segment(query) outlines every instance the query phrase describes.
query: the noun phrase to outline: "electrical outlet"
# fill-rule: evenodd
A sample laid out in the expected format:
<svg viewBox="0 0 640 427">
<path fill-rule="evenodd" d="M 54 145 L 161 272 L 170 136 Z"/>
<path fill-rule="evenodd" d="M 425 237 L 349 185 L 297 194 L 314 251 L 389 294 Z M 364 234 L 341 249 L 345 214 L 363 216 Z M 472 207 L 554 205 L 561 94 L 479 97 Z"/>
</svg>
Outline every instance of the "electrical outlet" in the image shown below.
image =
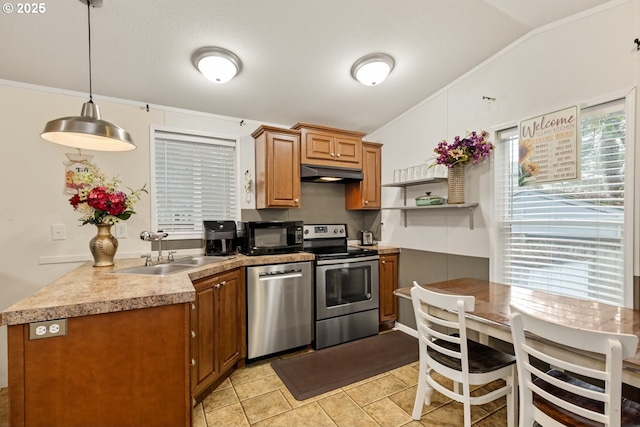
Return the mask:
<svg viewBox="0 0 640 427">
<path fill-rule="evenodd" d="M 126 223 L 121 222 L 115 224 L 115 237 L 118 238 L 126 238 L 127 236 L 127 227 Z"/>
<path fill-rule="evenodd" d="M 65 240 L 66 238 L 66 232 L 65 225 L 63 224 L 52 224 L 51 227 L 51 236 L 52 240 L 56 241 L 57 240 Z"/>
<path fill-rule="evenodd" d="M 67 327 L 67 319 L 58 319 L 54 320 L 30 323 L 29 326 L 29 340 L 33 340 L 53 337 L 66 335 Z"/>
</svg>

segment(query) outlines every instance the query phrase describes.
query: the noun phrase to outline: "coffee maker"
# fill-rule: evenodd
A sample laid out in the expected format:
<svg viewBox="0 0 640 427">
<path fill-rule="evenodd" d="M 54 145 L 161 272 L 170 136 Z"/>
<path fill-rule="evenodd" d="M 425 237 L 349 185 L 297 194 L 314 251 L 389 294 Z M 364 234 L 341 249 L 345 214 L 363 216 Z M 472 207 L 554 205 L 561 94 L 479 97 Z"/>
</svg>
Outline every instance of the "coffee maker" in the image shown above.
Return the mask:
<svg viewBox="0 0 640 427">
<path fill-rule="evenodd" d="M 235 254 L 237 245 L 238 244 L 237 237 L 236 225 L 235 221 L 203 221 L 205 253 L 206 256 L 223 256 Z"/>
</svg>

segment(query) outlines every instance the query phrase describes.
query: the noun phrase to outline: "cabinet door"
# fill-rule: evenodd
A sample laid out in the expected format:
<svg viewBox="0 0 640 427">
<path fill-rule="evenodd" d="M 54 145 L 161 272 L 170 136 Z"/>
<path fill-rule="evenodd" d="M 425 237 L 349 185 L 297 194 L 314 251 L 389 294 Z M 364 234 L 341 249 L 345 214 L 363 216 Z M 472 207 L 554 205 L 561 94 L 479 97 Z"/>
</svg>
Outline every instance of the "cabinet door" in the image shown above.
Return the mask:
<svg viewBox="0 0 640 427">
<path fill-rule="evenodd" d="M 256 209 L 273 208 L 291 208 L 300 206 L 300 132 L 295 130 L 279 129 L 274 127 L 262 126 L 252 134 L 255 140 L 255 169 L 256 191 Z"/>
<path fill-rule="evenodd" d="M 195 308 L 192 312 L 192 329 L 194 332 L 194 341 L 192 358 L 195 363 L 192 367 L 192 393 L 195 395 L 201 390 L 205 388 L 217 375 L 216 363 L 214 349 L 215 338 L 214 285 L 216 278 L 209 278 L 193 284 L 196 288 L 196 298 L 194 302 Z"/>
<path fill-rule="evenodd" d="M 381 208 L 381 144 L 363 142 L 362 147 L 362 167 L 364 178 L 361 182 L 349 183 L 345 184 L 345 208 L 348 210 L 365 210 L 369 209 L 376 210 Z"/>
<path fill-rule="evenodd" d="M 336 156 L 334 140 L 334 136 L 330 133 L 305 131 L 303 134 L 303 147 L 301 163 L 316 164 L 325 165 L 330 164 L 334 161 Z"/>
<path fill-rule="evenodd" d="M 398 287 L 398 262 L 399 258 L 397 254 L 385 254 L 380 256 L 379 266 L 380 276 L 379 296 L 380 300 L 379 309 L 380 323 L 395 321 L 397 318 L 398 305 L 397 298 L 393 293 Z"/>
<path fill-rule="evenodd" d="M 344 163 L 339 166 L 353 168 L 362 168 L 362 140 L 339 135 L 336 135 L 334 141 L 335 159 L 337 162 Z"/>
<path fill-rule="evenodd" d="M 214 286 L 216 297 L 216 305 L 217 311 L 216 315 L 217 333 L 216 350 L 219 367 L 218 371 L 223 372 L 240 360 L 243 355 L 244 337 L 244 329 L 242 325 L 245 325 L 244 312 L 245 299 L 244 296 L 244 280 L 242 280 L 240 270 L 236 270 L 221 276 L 219 283 Z"/>
<path fill-rule="evenodd" d="M 299 138 L 291 135 L 272 133 L 270 131 L 267 135 L 267 143 L 268 145 L 267 156 L 268 167 L 266 172 L 267 188 L 267 207 L 300 207 L 300 161 Z"/>
</svg>

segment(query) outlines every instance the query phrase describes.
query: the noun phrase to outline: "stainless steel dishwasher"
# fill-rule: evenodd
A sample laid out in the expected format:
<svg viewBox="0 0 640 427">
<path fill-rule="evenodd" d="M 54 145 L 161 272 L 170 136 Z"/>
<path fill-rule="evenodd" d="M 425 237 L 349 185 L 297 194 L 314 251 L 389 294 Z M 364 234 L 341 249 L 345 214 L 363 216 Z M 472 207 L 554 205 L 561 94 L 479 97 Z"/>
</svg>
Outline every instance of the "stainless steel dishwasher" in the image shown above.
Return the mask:
<svg viewBox="0 0 640 427">
<path fill-rule="evenodd" d="M 312 303 L 313 299 L 312 288 L 312 271 L 311 262 L 299 262 L 293 263 L 247 267 L 247 358 L 252 359 L 263 356 L 310 344 L 312 340 L 312 328 L 313 318 Z"/>
</svg>

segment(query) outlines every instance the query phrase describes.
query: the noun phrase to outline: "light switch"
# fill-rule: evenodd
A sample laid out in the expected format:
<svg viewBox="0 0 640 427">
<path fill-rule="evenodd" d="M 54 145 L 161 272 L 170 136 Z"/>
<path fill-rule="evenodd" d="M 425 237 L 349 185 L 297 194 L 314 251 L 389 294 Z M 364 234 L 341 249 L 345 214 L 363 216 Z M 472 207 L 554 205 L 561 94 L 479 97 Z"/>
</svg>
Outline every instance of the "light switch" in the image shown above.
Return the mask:
<svg viewBox="0 0 640 427">
<path fill-rule="evenodd" d="M 66 238 L 66 232 L 65 225 L 63 224 L 52 224 L 51 227 L 51 234 L 52 240 L 65 240 Z"/>
</svg>

